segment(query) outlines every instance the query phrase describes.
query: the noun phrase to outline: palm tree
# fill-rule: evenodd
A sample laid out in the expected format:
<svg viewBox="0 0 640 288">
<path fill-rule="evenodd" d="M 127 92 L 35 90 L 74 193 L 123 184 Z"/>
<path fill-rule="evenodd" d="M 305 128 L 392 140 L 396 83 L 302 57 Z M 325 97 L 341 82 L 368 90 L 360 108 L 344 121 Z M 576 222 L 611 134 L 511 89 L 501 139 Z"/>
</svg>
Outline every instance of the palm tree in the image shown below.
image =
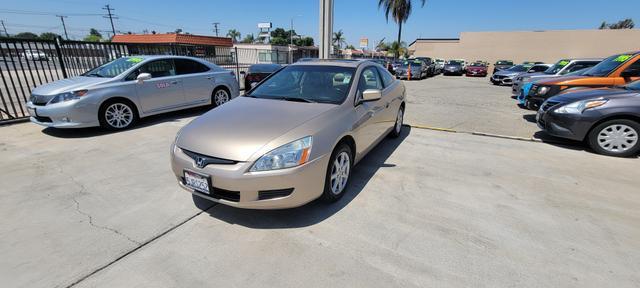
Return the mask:
<svg viewBox="0 0 640 288">
<path fill-rule="evenodd" d="M 404 42 L 397 42 L 395 41 L 388 45 L 388 52 L 391 53 L 397 58 L 401 55 L 405 56 L 405 59 L 407 55 L 408 57 L 408 51 L 406 47 L 406 43 Z"/>
<path fill-rule="evenodd" d="M 390 15 L 393 19 L 399 26 L 397 41 L 397 43 L 401 43 L 402 24 L 407 21 L 412 11 L 412 0 L 379 0 L 378 7 L 385 9 L 385 16 L 388 22 Z M 420 0 L 422 8 L 426 4 L 426 0 Z M 396 54 L 395 57 L 397 58 L 400 54 Z"/>
<path fill-rule="evenodd" d="M 346 44 L 346 40 L 342 31 L 343 30 L 338 30 L 338 31 L 333 33 L 333 43 L 334 47 L 337 47 L 337 49 L 341 49 L 344 44 Z"/>
<path fill-rule="evenodd" d="M 237 43 L 241 36 L 241 33 L 238 31 L 234 29 L 230 29 L 227 34 L 227 37 L 232 38 L 233 42 L 236 43 Z"/>
<path fill-rule="evenodd" d="M 255 39 L 253 34 L 246 34 L 243 40 L 242 39 L 242 43 L 251 43 L 255 42 Z"/>
</svg>

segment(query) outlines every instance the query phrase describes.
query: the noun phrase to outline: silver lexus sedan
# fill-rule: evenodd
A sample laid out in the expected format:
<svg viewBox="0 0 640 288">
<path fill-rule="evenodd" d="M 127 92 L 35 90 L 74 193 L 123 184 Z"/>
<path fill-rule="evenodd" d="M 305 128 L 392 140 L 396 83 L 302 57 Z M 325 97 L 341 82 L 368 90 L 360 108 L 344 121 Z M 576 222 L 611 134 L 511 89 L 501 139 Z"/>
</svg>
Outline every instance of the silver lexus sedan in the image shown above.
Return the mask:
<svg viewBox="0 0 640 288">
<path fill-rule="evenodd" d="M 387 135 L 398 137 L 401 132 L 405 107 L 405 88 L 402 82 L 395 79 L 384 67 L 370 61 L 352 60 L 320 60 L 311 62 L 300 62 L 290 65 L 267 78 L 243 96 L 201 116 L 180 130 L 171 149 L 172 168 L 180 186 L 192 193 L 194 202 L 198 208 L 204 209 L 211 206 L 212 201 L 240 208 L 273 209 L 297 207 L 318 198 L 331 202 L 343 196 L 351 175 L 353 166 Z"/>
<path fill-rule="evenodd" d="M 63 128 L 74 128 L 100 126 L 106 129 L 119 130 L 131 127 L 139 118 L 161 113 L 205 105 L 219 106 L 239 95 L 239 87 L 234 73 L 209 62 L 191 57 L 169 56 L 135 56 L 120 58 L 105 64 L 76 77 L 60 80 L 37 87 L 33 90 L 29 101 L 26 105 L 32 122 L 48 127 Z"/>
</svg>

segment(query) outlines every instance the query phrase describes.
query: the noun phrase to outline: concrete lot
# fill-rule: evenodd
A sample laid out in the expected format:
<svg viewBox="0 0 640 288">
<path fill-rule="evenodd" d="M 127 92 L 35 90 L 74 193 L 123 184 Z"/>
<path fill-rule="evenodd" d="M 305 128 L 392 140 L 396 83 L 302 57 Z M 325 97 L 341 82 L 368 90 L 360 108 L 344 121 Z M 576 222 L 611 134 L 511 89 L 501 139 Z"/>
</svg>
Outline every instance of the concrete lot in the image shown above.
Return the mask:
<svg viewBox="0 0 640 288">
<path fill-rule="evenodd" d="M 105 133 L 95 129 L 55 131 L 27 123 L 0 127 L 0 218 L 0 283 L 7 287 L 139 287 L 258 286 L 303 287 L 639 287 L 640 281 L 640 201 L 637 159 L 622 159 L 599 156 L 572 146 L 566 148 L 548 144 L 407 128 L 400 139 L 386 140 L 357 166 L 347 196 L 333 205 L 313 203 L 297 209 L 280 211 L 246 211 L 217 205 L 202 213 L 192 207 L 190 195 L 178 188 L 169 166 L 169 147 L 177 130 L 203 111 L 193 110 L 144 120 L 138 128 L 120 133 Z M 434 111 L 448 109 L 450 118 L 486 117 L 472 105 L 464 105 L 462 96 L 478 91 L 504 89 L 504 93 L 477 94 L 493 104 L 509 100 L 507 88 L 493 87 L 477 79 L 440 77 L 407 84 L 410 90 L 407 120 L 435 126 L 446 126 L 445 112 Z M 456 105 L 429 101 L 445 101 L 445 85 L 468 87 L 452 88 Z M 488 126 L 478 127 L 497 132 L 522 131 L 509 126 Z M 511 106 L 508 110 L 494 112 L 516 120 L 519 111 Z M 427 93 L 414 92 L 422 85 L 434 90 Z M 458 127 L 472 127 L 471 119 Z M 489 104 L 483 110 L 494 111 Z"/>
<path fill-rule="evenodd" d="M 516 106 L 516 100 L 511 98 L 511 87 L 490 85 L 488 77 L 478 78 L 473 78 L 461 76 L 437 76 L 433 78 L 419 81 L 405 81 L 408 93 L 412 96 L 409 100 L 406 122 L 412 124 L 418 124 L 451 129 L 459 131 L 471 131 L 521 137 L 532 137 L 539 130 L 535 123 L 535 111 L 521 109 Z"/>
</svg>

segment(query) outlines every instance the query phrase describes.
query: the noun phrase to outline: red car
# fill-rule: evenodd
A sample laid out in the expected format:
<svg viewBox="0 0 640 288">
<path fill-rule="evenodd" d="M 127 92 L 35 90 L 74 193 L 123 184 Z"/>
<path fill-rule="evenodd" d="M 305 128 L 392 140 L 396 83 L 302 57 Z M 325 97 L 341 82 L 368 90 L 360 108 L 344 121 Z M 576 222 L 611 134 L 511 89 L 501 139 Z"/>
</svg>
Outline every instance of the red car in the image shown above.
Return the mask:
<svg viewBox="0 0 640 288">
<path fill-rule="evenodd" d="M 471 77 L 486 77 L 488 74 L 488 68 L 486 64 L 484 63 L 479 62 L 475 62 L 466 67 L 466 73 L 465 71 L 466 76 Z"/>
</svg>

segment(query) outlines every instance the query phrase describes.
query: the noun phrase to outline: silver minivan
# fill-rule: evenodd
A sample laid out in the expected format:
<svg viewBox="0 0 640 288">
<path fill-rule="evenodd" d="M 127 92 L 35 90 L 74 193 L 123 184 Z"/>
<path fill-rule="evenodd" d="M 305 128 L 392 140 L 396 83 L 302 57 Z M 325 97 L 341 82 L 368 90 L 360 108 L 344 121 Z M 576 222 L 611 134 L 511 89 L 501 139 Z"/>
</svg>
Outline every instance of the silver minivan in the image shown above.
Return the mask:
<svg viewBox="0 0 640 288">
<path fill-rule="evenodd" d="M 207 61 L 192 57 L 172 56 L 133 56 L 120 58 L 102 65 L 79 76 L 60 80 L 34 88 L 27 106 L 31 122 L 49 127 L 62 128 L 74 128 L 100 126 L 106 129 L 117 130 L 129 128 L 140 118 L 156 114 L 207 105 L 219 106 L 239 95 L 239 87 L 234 73 Z"/>
</svg>

